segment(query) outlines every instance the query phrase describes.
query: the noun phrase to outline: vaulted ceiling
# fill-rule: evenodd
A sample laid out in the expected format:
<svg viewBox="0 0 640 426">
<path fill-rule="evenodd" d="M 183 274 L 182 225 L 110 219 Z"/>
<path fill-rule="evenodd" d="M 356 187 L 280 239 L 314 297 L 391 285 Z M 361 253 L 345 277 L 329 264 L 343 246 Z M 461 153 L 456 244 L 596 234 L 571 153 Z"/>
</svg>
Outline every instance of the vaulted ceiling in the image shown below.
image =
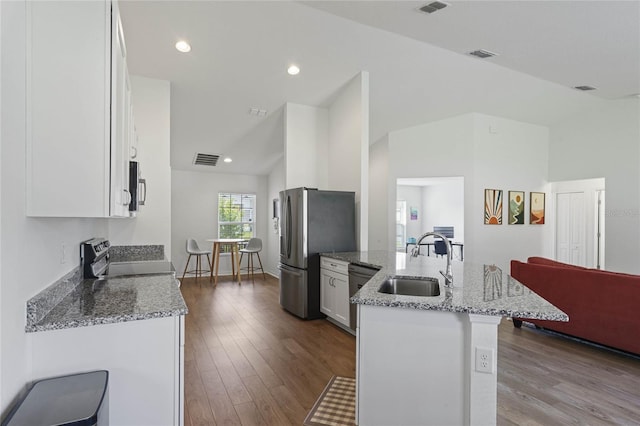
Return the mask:
<svg viewBox="0 0 640 426">
<path fill-rule="evenodd" d="M 120 2 L 128 54 L 129 73 L 171 81 L 171 164 L 174 169 L 256 174 L 267 174 L 283 155 L 283 107 L 286 102 L 327 107 L 343 85 L 362 70 L 370 73 L 370 135 L 372 144 L 391 131 L 469 112 L 479 112 L 542 125 L 550 125 L 595 104 L 640 94 L 640 1 L 450 1 L 444 9 L 429 15 L 417 10 L 430 1 L 302 1 L 124 1 Z M 233 164 L 220 163 L 215 167 L 192 165 L 197 152 L 233 157 Z M 185 55 L 173 48 L 178 38 L 190 41 L 193 50 Z M 480 48 L 500 55 L 481 60 L 467 53 Z M 291 76 L 285 71 L 292 62 L 302 68 L 299 75 Z M 598 89 L 584 93 L 572 87 L 585 84 Z M 251 108 L 267 110 L 265 116 L 250 115 Z"/>
</svg>

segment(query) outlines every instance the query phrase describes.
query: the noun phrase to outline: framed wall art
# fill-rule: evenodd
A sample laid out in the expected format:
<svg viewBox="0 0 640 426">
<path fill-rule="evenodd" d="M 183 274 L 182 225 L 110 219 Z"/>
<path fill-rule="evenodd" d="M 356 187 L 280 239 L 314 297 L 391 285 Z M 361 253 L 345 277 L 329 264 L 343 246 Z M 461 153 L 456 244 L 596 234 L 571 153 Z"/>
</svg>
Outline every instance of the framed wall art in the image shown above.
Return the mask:
<svg viewBox="0 0 640 426">
<path fill-rule="evenodd" d="M 503 191 L 495 189 L 485 189 L 484 198 L 484 224 L 489 225 L 502 225 L 503 194 Z"/>
<path fill-rule="evenodd" d="M 530 224 L 545 224 L 545 193 L 537 192 L 530 192 Z"/>
<path fill-rule="evenodd" d="M 509 191 L 508 218 L 507 224 L 525 224 L 525 203 L 524 205 L 525 191 Z"/>
</svg>

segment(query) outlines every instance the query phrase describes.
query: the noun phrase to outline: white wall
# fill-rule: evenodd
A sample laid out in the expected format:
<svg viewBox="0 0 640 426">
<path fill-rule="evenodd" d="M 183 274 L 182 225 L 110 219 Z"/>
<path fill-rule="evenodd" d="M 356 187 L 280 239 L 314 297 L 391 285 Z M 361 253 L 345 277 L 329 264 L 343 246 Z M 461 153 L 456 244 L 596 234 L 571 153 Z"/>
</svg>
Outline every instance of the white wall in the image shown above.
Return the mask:
<svg viewBox="0 0 640 426">
<path fill-rule="evenodd" d="M 328 127 L 329 113 L 327 109 L 290 103 L 286 103 L 285 108 L 284 120 L 285 172 L 285 188 L 308 187 L 326 189 L 328 185 Z"/>
<path fill-rule="evenodd" d="M 368 205 L 369 139 L 369 76 L 367 72 L 361 72 L 344 87 L 329 109 L 329 134 L 328 157 L 329 161 L 328 188 L 333 190 L 354 191 L 356 199 L 356 212 L 357 216 L 356 225 L 358 248 L 364 250 L 368 247 Z"/>
<path fill-rule="evenodd" d="M 155 244 L 164 245 L 166 258 L 171 260 L 171 179 L 170 156 L 170 85 L 168 81 L 132 76 L 131 81 L 135 122 L 138 138 L 138 156 L 136 160 L 140 163 L 142 176 L 147 181 L 147 203 L 141 207 L 136 219 L 109 219 L 109 238 L 113 245 L 134 245 Z"/>
<path fill-rule="evenodd" d="M 465 245 L 465 259 L 468 252 L 478 263 L 493 263 L 509 271 L 509 260 L 514 259 L 524 260 L 530 256 L 540 256 L 551 257 L 553 252 L 553 225 L 552 216 L 548 215 L 546 225 L 530 225 L 528 220 L 529 196 L 530 191 L 545 192 L 547 201 L 551 196 L 547 182 L 549 134 L 548 128 L 480 114 L 474 114 L 474 138 L 472 196 L 471 203 L 465 205 L 465 217 L 468 217 L 465 235 L 466 243 L 472 237 L 470 246 Z M 503 203 L 503 225 L 483 225 L 484 199 L 484 189 L 503 189 L 503 197 L 507 200 L 509 190 L 525 191 L 525 225 L 507 225 L 508 200 Z M 552 211 L 547 203 L 546 213 Z"/>
<path fill-rule="evenodd" d="M 507 270 L 511 259 L 519 259 L 534 255 L 551 255 L 550 226 L 518 225 L 508 225 L 492 226 L 483 224 L 484 188 L 503 189 L 505 197 L 509 190 L 546 191 L 548 140 L 548 131 L 545 127 L 479 114 L 468 114 L 389 133 L 389 191 L 394 193 L 397 177 L 419 177 L 460 176 L 464 177 L 464 223 L 465 261 L 477 263 L 493 263 Z M 393 218 L 391 209 L 395 206 L 389 206 L 389 217 Z M 391 237 L 394 229 L 388 229 Z"/>
<path fill-rule="evenodd" d="M 274 229 L 271 210 L 269 210 L 268 219 L 266 247 L 266 256 L 263 257 L 265 271 L 275 276 L 279 276 L 278 266 L 279 260 L 279 233 Z M 284 158 L 277 163 L 268 177 L 267 200 L 279 199 L 279 192 L 285 189 L 284 176 Z"/>
<path fill-rule="evenodd" d="M 549 181 L 563 181 L 596 178 L 605 178 L 606 183 L 605 242 L 606 249 L 605 264 L 608 270 L 640 274 L 640 184 L 640 100 L 636 98 L 629 98 L 619 100 L 601 101 L 598 106 L 550 128 Z"/>
<path fill-rule="evenodd" d="M 177 276 L 181 277 L 187 260 L 186 243 L 188 238 L 195 238 L 202 249 L 211 249 L 211 244 L 205 240 L 218 237 L 218 221 L 217 212 L 219 192 L 227 192 L 250 193 L 256 194 L 256 222 L 255 229 L 256 237 L 261 238 L 263 242 L 267 240 L 267 235 L 271 230 L 271 223 L 266 219 L 270 216 L 271 208 L 271 199 L 267 193 L 267 176 L 261 176 L 173 170 L 171 175 L 172 179 L 171 228 L 172 252 L 172 260 L 177 272 Z M 231 265 L 229 255 L 222 255 L 219 270 L 219 275 L 231 275 Z M 196 263 L 192 260 L 191 270 Z"/>
<path fill-rule="evenodd" d="M 426 231 L 422 223 L 423 217 L 425 216 L 424 205 L 422 195 L 422 187 L 418 186 L 397 185 L 397 201 L 406 201 L 406 215 L 405 219 L 406 227 L 405 232 L 406 240 L 412 237 L 417 238 Z M 411 220 L 411 216 L 410 211 L 412 207 L 418 210 L 418 216 L 416 220 Z"/>
<path fill-rule="evenodd" d="M 393 205 L 395 201 L 391 199 L 388 188 L 389 176 L 389 164 L 388 135 L 370 147 L 369 162 L 369 222 L 368 237 L 369 243 L 368 250 L 389 250 L 389 244 L 388 226 L 389 220 L 395 220 L 395 213 L 389 216 L 388 206 Z"/>
<path fill-rule="evenodd" d="M 24 332 L 27 300 L 79 265 L 79 242 L 94 236 L 106 235 L 106 219 L 29 218 L 25 214 L 25 37 L 25 5 L 23 1 L 0 2 L 1 78 L 2 95 L 1 102 L 1 188 L 0 197 L 2 208 L 0 230 L 2 237 L 0 247 L 0 334 L 1 361 L 0 370 L 0 410 L 5 414 L 8 407 L 27 382 L 32 380 L 29 353 L 30 336 Z M 66 256 L 62 259 L 62 245 Z M 60 105 L 64 108 L 64 98 Z"/>
<path fill-rule="evenodd" d="M 390 200 L 396 200 L 396 178 L 448 177 L 461 176 L 465 178 L 464 203 L 465 207 L 471 205 L 471 183 L 473 175 L 473 124 L 472 115 L 468 114 L 389 133 L 388 161 L 389 165 L 389 179 L 387 183 Z M 394 230 L 388 222 L 386 229 L 390 246 L 386 249 L 393 249 L 394 239 Z M 395 220 L 395 205 L 387 204 L 387 213 L 391 222 Z M 471 216 L 465 212 L 465 230 L 470 226 Z M 465 235 L 465 244 L 473 244 Z M 465 259 L 472 260 L 468 252 Z"/>
<path fill-rule="evenodd" d="M 424 204 L 422 225 L 424 232 L 428 231 L 432 231 L 434 226 L 454 226 L 454 241 L 460 242 L 464 242 L 464 178 L 451 178 L 422 188 L 422 195 Z"/>
</svg>

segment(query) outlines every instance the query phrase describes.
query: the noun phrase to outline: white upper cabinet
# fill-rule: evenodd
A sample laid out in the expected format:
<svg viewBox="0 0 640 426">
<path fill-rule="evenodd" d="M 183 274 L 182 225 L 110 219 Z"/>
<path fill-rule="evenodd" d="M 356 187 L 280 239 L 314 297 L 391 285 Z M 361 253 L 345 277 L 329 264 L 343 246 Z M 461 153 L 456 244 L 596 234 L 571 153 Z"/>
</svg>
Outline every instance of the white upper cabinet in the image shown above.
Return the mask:
<svg viewBox="0 0 640 426">
<path fill-rule="evenodd" d="M 27 2 L 27 143 L 26 210 L 28 216 L 77 217 L 103 217 L 128 216 L 128 176 L 132 119 L 131 114 L 131 96 L 126 65 L 126 50 L 117 3 L 109 1 L 71 1 Z"/>
</svg>

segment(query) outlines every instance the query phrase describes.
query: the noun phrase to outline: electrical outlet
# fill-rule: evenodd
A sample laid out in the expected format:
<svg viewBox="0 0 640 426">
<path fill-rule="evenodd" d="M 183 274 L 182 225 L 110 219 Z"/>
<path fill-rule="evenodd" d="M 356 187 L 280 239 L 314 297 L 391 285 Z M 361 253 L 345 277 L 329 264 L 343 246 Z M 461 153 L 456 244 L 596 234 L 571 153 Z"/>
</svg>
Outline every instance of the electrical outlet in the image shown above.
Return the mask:
<svg viewBox="0 0 640 426">
<path fill-rule="evenodd" d="M 493 374 L 494 370 L 493 349 L 487 348 L 476 347 L 475 356 L 475 370 L 478 372 Z"/>
</svg>

